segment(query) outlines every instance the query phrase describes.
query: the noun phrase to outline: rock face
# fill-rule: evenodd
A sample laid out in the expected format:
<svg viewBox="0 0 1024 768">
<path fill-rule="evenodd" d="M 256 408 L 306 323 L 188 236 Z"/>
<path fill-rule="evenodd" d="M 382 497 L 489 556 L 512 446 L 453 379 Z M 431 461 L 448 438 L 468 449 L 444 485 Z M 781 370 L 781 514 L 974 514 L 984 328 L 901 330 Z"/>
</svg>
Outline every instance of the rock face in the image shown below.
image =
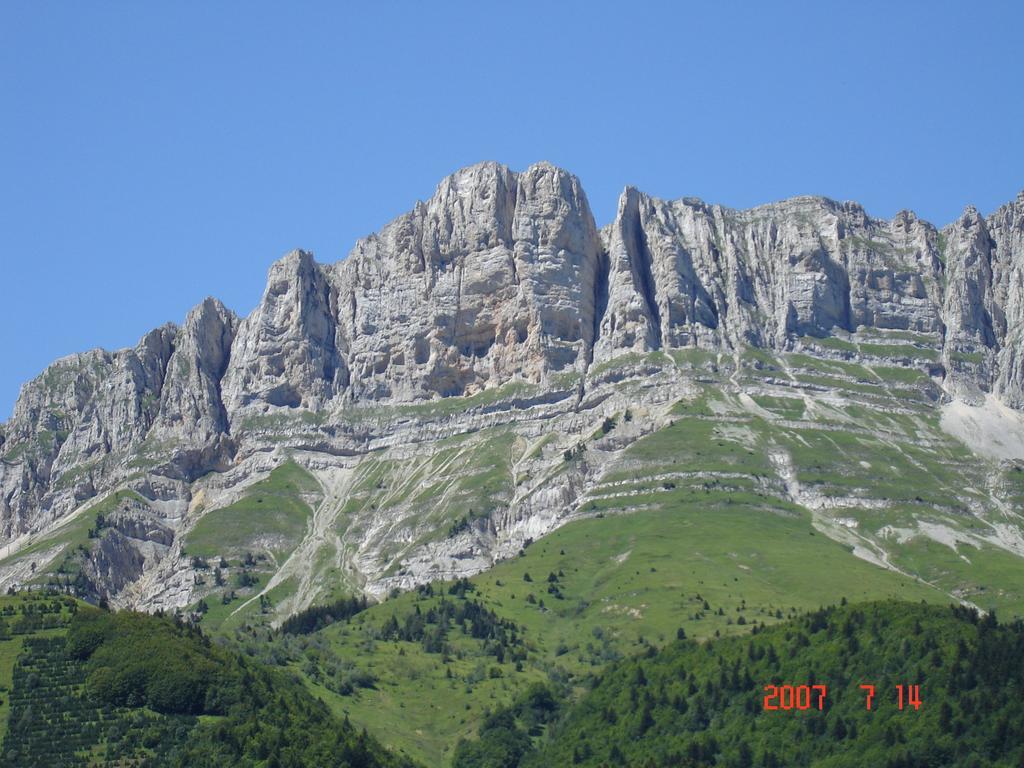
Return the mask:
<svg viewBox="0 0 1024 768">
<path fill-rule="evenodd" d="M 221 381 L 227 368 L 238 323 L 237 317 L 215 299 L 209 298 L 190 312 L 174 341 L 174 351 L 168 361 L 166 377 L 160 395 L 160 408 L 152 431 L 157 439 L 176 440 L 188 445 L 201 446 L 228 430 L 228 419 L 221 392 Z"/>
<path fill-rule="evenodd" d="M 239 325 L 237 339 L 231 350 L 223 384 L 224 402 L 232 415 L 253 404 L 290 408 L 303 407 L 315 409 L 344 389 L 348 383 L 347 368 L 337 349 L 337 315 L 336 296 L 323 271 L 306 252 L 294 251 L 272 266 L 262 301 L 253 314 Z"/>
<path fill-rule="evenodd" d="M 348 258 L 330 270 L 337 297 L 340 344 L 351 372 L 350 400 L 415 399 L 466 394 L 520 377 L 536 383 L 550 372 L 582 368 L 595 333 L 595 291 L 601 269 L 601 245 L 590 209 L 578 179 L 545 163 L 518 174 L 492 162 L 463 170 L 444 181 L 431 199 L 385 227 L 381 233 L 359 242 Z"/>
<path fill-rule="evenodd" d="M 790 351 L 804 337 L 848 339 L 865 330 L 904 332 L 934 355 L 930 373 L 948 396 L 979 400 L 989 393 L 1014 409 L 1024 405 L 1024 194 L 986 218 L 972 208 L 941 231 L 907 211 L 888 221 L 871 218 L 858 204 L 805 196 L 740 212 L 688 198 L 665 202 L 629 187 L 621 194 L 615 220 L 599 231 L 578 178 L 544 162 L 517 173 L 493 162 L 460 170 L 442 182 L 431 198 L 356 245 L 346 260 L 323 266 L 303 251 L 292 252 L 271 267 L 262 302 L 242 321 L 213 298 L 191 311 L 181 327 L 165 326 L 145 335 L 135 348 L 113 352 L 96 350 L 59 360 L 23 388 L 11 420 L 0 428 L 0 532 L 5 542 L 47 526 L 94 496 L 122 485 L 162 489 L 164 502 L 188 505 L 190 481 L 210 471 L 219 471 L 302 433 L 301 447 L 352 456 L 387 436 L 387 427 L 354 427 L 347 415 L 373 406 L 422 404 L 522 384 L 557 392 L 575 388 L 578 407 L 594 369 L 623 355 L 694 349 L 734 356 L 747 347 Z M 855 358 L 866 348 L 847 343 L 848 356 Z M 113 548 L 104 562 L 118 561 Z"/>
<path fill-rule="evenodd" d="M 997 319 L 996 330 L 999 337 L 996 363 L 994 392 L 1007 404 L 1018 409 L 1024 406 L 1024 260 L 1020 257 L 1024 250 L 1024 191 L 1013 203 L 1002 207 L 989 217 L 987 225 L 991 235 L 989 257 L 992 267 L 994 287 L 994 309 Z"/>
<path fill-rule="evenodd" d="M 617 217 L 607 232 L 610 267 L 608 309 L 602 322 L 598 347 L 602 356 L 613 356 L 625 347 L 641 351 L 663 348 L 703 347 L 732 349 L 745 345 L 784 349 L 792 337 L 854 331 L 861 326 L 941 333 L 940 276 L 942 269 L 937 247 L 937 231 L 907 211 L 889 222 L 870 219 L 859 205 L 816 198 L 798 198 L 745 211 L 735 211 L 689 199 L 665 203 L 628 188 L 620 199 Z"/>
<path fill-rule="evenodd" d="M 5 534 L 9 537 L 49 521 L 97 491 L 95 472 L 107 457 L 125 454 L 143 442 L 157 417 L 160 396 L 177 329 L 169 325 L 146 334 L 135 348 L 112 353 L 98 350 L 61 359 L 23 387 L 7 430 L 4 459 L 0 467 L 0 517 Z"/>
</svg>

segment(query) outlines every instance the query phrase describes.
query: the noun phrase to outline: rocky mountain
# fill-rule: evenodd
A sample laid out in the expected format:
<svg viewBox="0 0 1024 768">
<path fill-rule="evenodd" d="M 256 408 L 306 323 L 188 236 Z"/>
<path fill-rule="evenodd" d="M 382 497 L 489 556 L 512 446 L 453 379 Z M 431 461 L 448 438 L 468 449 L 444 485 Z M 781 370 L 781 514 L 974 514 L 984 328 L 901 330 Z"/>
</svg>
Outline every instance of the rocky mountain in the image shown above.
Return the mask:
<svg viewBox="0 0 1024 768">
<path fill-rule="evenodd" d="M 378 596 L 428 580 L 476 573 L 571 519 L 598 513 L 618 497 L 620 512 L 651 505 L 650 494 L 693 483 L 791 504 L 862 558 L 916 576 L 966 600 L 977 585 L 952 565 L 937 573 L 899 558 L 915 540 L 990 549 L 1016 566 L 1024 555 L 1018 461 L 1024 452 L 1024 193 L 986 218 L 972 208 L 940 230 L 906 210 L 888 221 L 872 218 L 857 204 L 806 196 L 740 211 L 688 198 L 667 202 L 627 187 L 611 224 L 598 229 L 578 178 L 545 162 L 518 173 L 494 162 L 460 170 L 442 182 L 434 194 L 331 265 L 294 250 L 272 266 L 260 306 L 242 320 L 212 298 L 193 309 L 180 327 L 168 325 L 146 334 L 132 350 L 86 352 L 59 360 L 22 388 L 12 419 L 0 428 L 0 531 L 4 545 L 0 584 L 57 583 L 127 606 L 176 608 L 218 593 L 208 574 L 209 558 L 217 558 L 226 573 L 256 573 L 222 603 L 232 617 L 259 606 L 279 619 L 327 595 L 354 589 Z M 693 458 L 691 439 L 723 454 L 714 467 Z M 668 439 L 681 424 L 696 431 Z"/>
</svg>

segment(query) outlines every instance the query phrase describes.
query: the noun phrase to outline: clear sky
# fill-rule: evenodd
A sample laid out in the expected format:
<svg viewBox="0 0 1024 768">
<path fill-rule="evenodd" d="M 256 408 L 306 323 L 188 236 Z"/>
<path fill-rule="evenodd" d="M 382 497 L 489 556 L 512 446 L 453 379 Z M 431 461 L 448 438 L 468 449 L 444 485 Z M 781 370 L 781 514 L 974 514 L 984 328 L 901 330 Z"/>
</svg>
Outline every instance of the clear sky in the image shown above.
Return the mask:
<svg viewBox="0 0 1024 768">
<path fill-rule="evenodd" d="M 545 158 L 580 175 L 600 225 L 611 219 L 621 187 L 631 184 L 661 197 L 695 196 L 740 208 L 801 193 L 859 200 L 877 217 L 908 207 L 941 226 L 971 202 L 986 214 L 1024 189 L 1024 4 L 1017 2 L 464 2 L 190 2 L 158 3 L 5 1 L 0 8 L 0 420 L 10 413 L 19 386 L 58 356 L 97 346 L 127 347 L 153 326 L 183 319 L 189 308 L 212 294 L 243 315 L 259 301 L 268 264 L 295 246 L 312 250 L 321 262 L 342 259 L 355 241 L 430 195 L 439 180 L 461 166 L 493 158 L 518 169 Z"/>
</svg>

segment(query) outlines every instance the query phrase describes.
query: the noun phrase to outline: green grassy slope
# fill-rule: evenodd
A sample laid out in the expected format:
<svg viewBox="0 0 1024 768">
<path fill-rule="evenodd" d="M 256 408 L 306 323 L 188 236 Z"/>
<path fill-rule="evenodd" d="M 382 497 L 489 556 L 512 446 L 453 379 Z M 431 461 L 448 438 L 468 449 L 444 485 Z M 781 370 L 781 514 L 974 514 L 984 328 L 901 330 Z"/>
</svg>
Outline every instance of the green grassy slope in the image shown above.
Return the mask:
<svg viewBox="0 0 1024 768">
<path fill-rule="evenodd" d="M 296 584 L 287 581 L 279 585 L 262 602 L 253 599 L 295 551 L 308 532 L 314 508 L 322 499 L 321 486 L 310 473 L 293 461 L 287 461 L 274 469 L 267 478 L 250 486 L 239 500 L 229 506 L 208 510 L 186 535 L 182 551 L 196 569 L 202 597 L 193 607 L 204 612 L 204 626 L 211 631 L 225 624 L 232 626 L 267 615 L 272 604 L 281 600 Z"/>
<path fill-rule="evenodd" d="M 305 531 L 307 522 L 312 513 L 310 504 L 303 499 L 319 495 L 319 487 L 314 478 L 293 462 L 286 462 L 273 470 L 268 478 L 248 488 L 244 497 L 232 505 L 207 512 L 187 535 L 185 547 L 186 554 L 209 558 L 216 556 L 237 557 L 249 552 L 265 551 L 277 560 L 285 558 L 295 547 Z"/>
<path fill-rule="evenodd" d="M 308 637 L 290 641 L 290 651 L 277 658 L 304 674 L 310 687 L 356 724 L 366 726 L 389 745 L 434 766 L 447 764 L 457 739 L 473 734 L 488 710 L 510 703 L 533 683 L 553 678 L 572 688 L 608 662 L 668 643 L 682 627 L 689 637 L 706 638 L 747 632 L 756 624 L 774 624 L 783 617 L 829 603 L 839 595 L 858 600 L 897 597 L 945 602 L 942 592 L 854 558 L 843 546 L 814 531 L 806 514 L 735 504 L 714 508 L 695 505 L 573 522 L 528 547 L 524 553 L 470 580 L 473 590 L 463 599 L 476 601 L 518 628 L 519 644 L 506 644 L 499 659 L 494 645 L 450 631 L 445 648 L 428 649 L 424 642 L 389 639 L 385 629 L 393 616 L 402 625 L 410 615 L 424 614 L 442 598 L 417 592 L 403 594 Z M 355 687 L 340 694 L 325 669 L 338 668 L 341 659 L 373 679 L 373 687 Z M 242 634 L 255 654 L 260 642 Z"/>
<path fill-rule="evenodd" d="M 776 355 L 750 349 L 736 360 L 678 360 L 682 372 L 699 380 L 698 392 L 675 403 L 658 429 L 602 464 L 603 471 L 588 488 L 579 508 L 584 512 L 626 512 L 685 501 L 702 502 L 712 507 L 739 501 L 808 510 L 816 529 L 870 559 L 928 581 L 951 596 L 1024 617 L 1024 563 L 1021 546 L 1020 463 L 992 461 L 976 455 L 940 428 L 936 387 L 928 375 L 928 347 L 895 335 L 881 343 L 860 342 L 852 345 L 868 356 L 866 365 L 820 355 L 841 355 L 822 340 L 803 339 L 807 351 Z M 872 359 L 883 352 L 896 357 Z"/>
<path fill-rule="evenodd" d="M 914 338 L 867 341 L 867 365 L 838 358 L 845 350 L 805 340 L 806 350 L 778 356 L 752 349 L 734 361 L 695 351 L 620 363 L 670 367 L 695 381 L 691 392 L 659 413 L 642 406 L 615 414 L 611 425 L 570 441 L 556 433 L 527 441 L 501 430 L 449 440 L 438 453 L 427 450 L 401 461 L 374 454 L 358 466 L 338 525 L 358 534 L 370 518 L 421 508 L 422 533 L 401 537 L 406 541 L 457 535 L 459 518 L 490 511 L 531 483 L 539 489 L 561 473 L 585 471 L 589 477 L 575 510 L 582 517 L 533 543 L 522 553 L 471 579 L 473 593 L 460 597 L 405 593 L 308 637 L 275 639 L 267 651 L 265 629 L 238 632 L 250 652 L 294 669 L 335 711 L 378 733 L 387 744 L 429 764 L 448 765 L 458 739 L 471 736 L 493 709 L 516 702 L 533 683 L 551 681 L 571 692 L 610 662 L 671 643 L 679 630 L 698 640 L 742 634 L 846 597 L 850 602 L 889 598 L 942 603 L 961 597 L 1010 617 L 1024 614 L 1024 561 L 993 538 L 994 523 L 1015 521 L 995 500 L 1017 498 L 1020 472 L 977 457 L 939 428 L 927 351 Z M 386 628 L 429 612 L 441 599 L 474 600 L 517 628 L 518 644 L 501 647 L 450 628 L 437 648 L 421 637 L 398 638 Z M 390 552 L 391 573 L 403 573 L 400 552 Z M 645 434 L 619 440 L 640 426 Z"/>
</svg>

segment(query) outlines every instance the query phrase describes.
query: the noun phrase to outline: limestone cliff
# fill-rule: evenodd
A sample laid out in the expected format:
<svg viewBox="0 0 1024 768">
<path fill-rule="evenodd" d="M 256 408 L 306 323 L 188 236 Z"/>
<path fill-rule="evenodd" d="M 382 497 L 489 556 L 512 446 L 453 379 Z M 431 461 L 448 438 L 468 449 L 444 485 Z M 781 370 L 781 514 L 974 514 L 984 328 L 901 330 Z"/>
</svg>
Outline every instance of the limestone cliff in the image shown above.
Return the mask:
<svg viewBox="0 0 1024 768">
<path fill-rule="evenodd" d="M 59 360 L 23 388 L 10 421 L 0 427 L 0 532 L 4 541 L 23 541 L 113 488 L 131 488 L 150 501 L 159 530 L 174 530 L 195 504 L 193 482 L 212 471 L 226 489 L 247 479 L 232 467 L 267 468 L 265 458 L 285 448 L 347 458 L 410 441 L 441 439 L 499 419 L 483 407 L 468 420 L 426 417 L 416 410 L 444 402 L 502 400 L 506 421 L 516 421 L 515 409 L 548 408 L 583 430 L 573 414 L 587 408 L 608 364 L 632 356 L 700 349 L 726 360 L 750 349 L 789 353 L 815 339 L 835 339 L 829 353 L 851 362 L 904 363 L 910 348 L 863 343 L 866 332 L 908 334 L 938 397 L 980 402 L 989 394 L 1014 410 L 1024 406 L 1024 194 L 986 218 L 971 207 L 941 231 L 907 211 L 888 221 L 872 218 L 859 204 L 806 196 L 739 211 L 689 198 L 665 202 L 628 187 L 621 195 L 614 221 L 598 230 L 579 179 L 544 162 L 517 173 L 495 162 L 459 170 L 440 184 L 433 196 L 356 245 L 346 259 L 324 266 L 303 250 L 290 253 L 272 266 L 261 303 L 241 321 L 215 299 L 206 299 L 177 327 L 168 325 L 146 334 L 135 348 L 113 352 L 95 350 Z M 104 551 L 102 563 L 131 561 L 133 579 L 174 548 L 166 540 L 130 557 L 122 552 L 135 538 L 123 534 Z M 573 498 L 575 478 L 549 491 L 554 504 Z M 528 526 L 521 511 L 505 522 Z"/>
</svg>

